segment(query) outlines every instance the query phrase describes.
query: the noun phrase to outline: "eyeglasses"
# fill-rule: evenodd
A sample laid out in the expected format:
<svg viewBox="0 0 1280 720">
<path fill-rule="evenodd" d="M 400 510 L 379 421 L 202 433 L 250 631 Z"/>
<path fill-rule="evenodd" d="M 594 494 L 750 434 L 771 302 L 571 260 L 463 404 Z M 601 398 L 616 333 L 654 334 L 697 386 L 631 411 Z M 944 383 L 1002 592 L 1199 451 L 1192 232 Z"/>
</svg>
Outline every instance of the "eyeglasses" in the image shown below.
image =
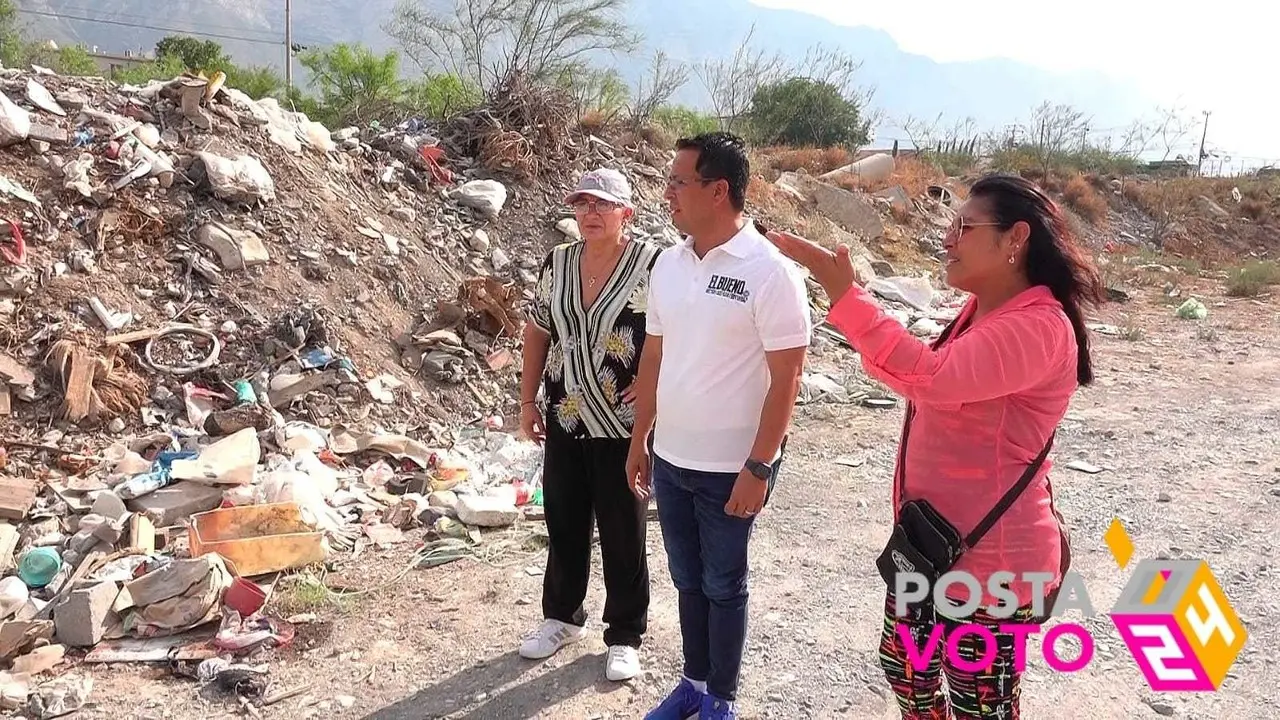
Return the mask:
<svg viewBox="0 0 1280 720">
<path fill-rule="evenodd" d="M 994 222 L 971 223 L 958 216 L 952 222 L 948 228 L 945 236 L 949 238 L 953 237 L 958 239 L 971 228 L 980 227 L 999 227 L 1002 223 Z"/>
<path fill-rule="evenodd" d="M 687 180 L 669 176 L 667 179 L 667 187 L 682 190 L 692 183 L 696 182 L 705 186 L 717 180 L 703 178 L 699 177 Z"/>
<path fill-rule="evenodd" d="M 588 199 L 583 198 L 575 201 L 572 205 L 573 209 L 579 213 L 586 214 L 592 212 L 600 214 L 606 214 L 611 213 L 622 207 L 621 204 L 606 200 L 596 198 Z"/>
</svg>

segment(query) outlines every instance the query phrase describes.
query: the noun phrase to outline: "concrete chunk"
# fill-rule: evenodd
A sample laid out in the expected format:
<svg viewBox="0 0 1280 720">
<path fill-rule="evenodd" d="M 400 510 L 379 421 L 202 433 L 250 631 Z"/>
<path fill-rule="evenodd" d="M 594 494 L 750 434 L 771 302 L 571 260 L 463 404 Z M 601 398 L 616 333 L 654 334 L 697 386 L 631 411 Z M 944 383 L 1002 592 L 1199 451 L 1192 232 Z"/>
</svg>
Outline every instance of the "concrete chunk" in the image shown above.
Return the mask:
<svg viewBox="0 0 1280 720">
<path fill-rule="evenodd" d="M 458 498 L 457 512 L 459 520 L 468 525 L 483 527 L 506 527 L 512 525 L 520 515 L 519 510 L 505 498 L 500 498 L 476 496 L 463 496 Z"/>
<path fill-rule="evenodd" d="M 48 143 L 52 145 L 66 145 L 70 144 L 70 139 L 67 131 L 57 127 L 41 123 L 32 123 L 28 137 L 31 140 Z"/>
<path fill-rule="evenodd" d="M 223 495 L 222 489 L 188 481 L 180 481 L 139 498 L 128 501 L 127 506 L 130 510 L 146 515 L 158 528 L 170 527 L 195 514 L 212 510 L 220 506 Z"/>
<path fill-rule="evenodd" d="M 111 625 L 118 620 L 111 609 L 119 592 L 119 586 L 113 582 L 106 582 L 74 590 L 54 611 L 55 636 L 62 644 L 73 647 L 91 647 L 99 643 Z"/>
</svg>

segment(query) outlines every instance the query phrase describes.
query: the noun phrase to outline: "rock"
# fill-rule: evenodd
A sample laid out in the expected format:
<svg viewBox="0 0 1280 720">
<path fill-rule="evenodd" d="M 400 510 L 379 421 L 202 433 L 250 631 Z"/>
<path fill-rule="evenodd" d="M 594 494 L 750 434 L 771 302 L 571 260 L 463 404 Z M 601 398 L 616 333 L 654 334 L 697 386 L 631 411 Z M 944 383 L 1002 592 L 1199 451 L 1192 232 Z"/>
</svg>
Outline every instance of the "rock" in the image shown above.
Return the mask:
<svg viewBox="0 0 1280 720">
<path fill-rule="evenodd" d="M 936 295 L 927 277 L 893 277 L 889 278 L 878 278 L 865 284 L 867 290 L 887 300 L 899 302 L 909 305 L 921 311 L 929 311 L 934 305 Z"/>
<path fill-rule="evenodd" d="M 414 209 L 407 207 L 397 207 L 390 212 L 391 216 L 403 222 L 411 224 L 416 221 L 416 212 Z"/>
<path fill-rule="evenodd" d="M 507 188 L 501 183 L 495 180 L 477 180 L 466 183 L 455 191 L 454 197 L 459 204 L 480 211 L 482 215 L 489 219 L 496 219 L 505 205 L 507 198 Z"/>
<path fill-rule="evenodd" d="M 873 197 L 885 200 L 892 206 L 904 209 L 910 207 L 910 200 L 905 190 L 900 186 L 894 186 L 874 193 Z"/>
<path fill-rule="evenodd" d="M 214 251 L 219 257 L 222 267 L 227 270 L 238 270 L 268 262 L 269 256 L 263 241 L 254 233 L 236 229 L 216 222 L 203 225 L 197 232 L 197 241 Z"/>
<path fill-rule="evenodd" d="M 844 403 L 848 401 L 848 394 L 845 388 L 837 381 L 827 376 L 814 373 L 806 373 L 802 379 L 801 397 L 807 402 L 815 402 L 829 397 L 836 402 Z"/>
<path fill-rule="evenodd" d="M 343 709 L 350 709 L 355 705 L 356 701 L 355 697 L 348 695 L 337 695 L 334 699 Z"/>
<path fill-rule="evenodd" d="M 127 514 L 128 510 L 124 502 L 114 492 L 108 491 L 103 491 L 97 495 L 91 508 L 90 514 L 98 515 L 112 521 L 120 518 Z"/>
<path fill-rule="evenodd" d="M 68 132 L 60 128 L 40 123 L 32 123 L 28 135 L 28 139 L 41 142 L 47 143 L 51 145 L 70 145 L 70 138 Z"/>
<path fill-rule="evenodd" d="M 349 127 L 334 131 L 331 135 L 331 139 L 335 142 L 340 143 L 354 138 L 358 138 L 361 130 L 357 127 Z"/>
<path fill-rule="evenodd" d="M 77 648 L 93 647 L 101 641 L 112 621 L 116 620 L 112 608 L 120 591 L 119 586 L 114 582 L 104 582 L 74 591 L 54 609 L 55 635 L 62 644 Z"/>
<path fill-rule="evenodd" d="M 574 241 L 581 241 L 582 237 L 578 223 L 575 218 L 565 218 L 557 222 L 556 229 L 567 238 Z"/>
<path fill-rule="evenodd" d="M 505 499 L 472 495 L 458 497 L 457 511 L 459 520 L 468 525 L 483 527 L 506 527 L 511 525 L 516 521 L 520 514 L 516 506 Z"/>
<path fill-rule="evenodd" d="M 918 337 L 935 337 L 941 334 L 944 329 L 944 327 L 936 321 L 930 318 L 921 318 L 915 322 L 909 327 L 909 331 L 914 335 Z"/>
<path fill-rule="evenodd" d="M 28 142 L 34 152 L 38 154 L 43 154 L 48 153 L 51 149 L 51 145 L 48 141 L 33 139 L 29 139 Z"/>
<path fill-rule="evenodd" d="M 469 239 L 468 243 L 471 249 L 478 252 L 484 252 L 488 250 L 490 246 L 490 240 L 485 230 L 477 229 L 472 234 Z"/>
<path fill-rule="evenodd" d="M 511 265 L 511 260 L 501 248 L 493 248 L 491 255 L 491 262 L 495 271 L 501 272 Z"/>
<path fill-rule="evenodd" d="M 4 92 L 0 92 L 0 148 L 24 142 L 29 138 L 32 123 L 30 112 L 12 102 Z"/>
<path fill-rule="evenodd" d="M 897 275 L 897 272 L 891 264 L 885 261 L 877 260 L 872 260 L 870 263 L 877 277 L 892 277 Z"/>
<path fill-rule="evenodd" d="M 1167 717 L 1173 717 L 1176 713 L 1176 709 L 1172 706 L 1166 703 L 1154 701 L 1147 701 L 1147 703 L 1151 709 L 1159 715 Z"/>
<path fill-rule="evenodd" d="M 453 491 L 433 491 L 427 498 L 429 507 L 433 507 L 442 508 L 450 510 L 456 510 L 459 503 L 459 498 Z"/>
<path fill-rule="evenodd" d="M 1167 503 L 1172 502 L 1172 497 L 1169 493 L 1165 492 L 1160 492 L 1157 498 L 1157 502 L 1163 503 Z"/>
</svg>

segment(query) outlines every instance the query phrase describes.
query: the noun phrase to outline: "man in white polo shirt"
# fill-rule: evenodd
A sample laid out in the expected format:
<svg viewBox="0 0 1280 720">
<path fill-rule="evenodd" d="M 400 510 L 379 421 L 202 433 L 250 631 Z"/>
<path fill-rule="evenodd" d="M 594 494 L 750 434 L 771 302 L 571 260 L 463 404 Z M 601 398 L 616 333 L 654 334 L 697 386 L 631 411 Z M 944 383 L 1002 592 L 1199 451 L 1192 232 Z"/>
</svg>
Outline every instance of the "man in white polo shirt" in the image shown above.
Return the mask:
<svg viewBox="0 0 1280 720">
<path fill-rule="evenodd" d="M 812 329 L 806 289 L 800 269 L 784 257 L 743 215 L 750 171 L 743 143 L 733 135 L 713 133 L 679 141 L 666 192 L 675 226 L 687 236 L 686 241 L 663 252 L 651 272 L 645 342 L 636 385 L 636 415 L 627 470 L 636 494 L 655 497 L 671 575 L 678 592 L 685 665 L 680 685 L 645 718 L 649 720 L 733 720 L 747 627 L 748 545 L 754 521 L 772 489 L 798 390 Z"/>
</svg>

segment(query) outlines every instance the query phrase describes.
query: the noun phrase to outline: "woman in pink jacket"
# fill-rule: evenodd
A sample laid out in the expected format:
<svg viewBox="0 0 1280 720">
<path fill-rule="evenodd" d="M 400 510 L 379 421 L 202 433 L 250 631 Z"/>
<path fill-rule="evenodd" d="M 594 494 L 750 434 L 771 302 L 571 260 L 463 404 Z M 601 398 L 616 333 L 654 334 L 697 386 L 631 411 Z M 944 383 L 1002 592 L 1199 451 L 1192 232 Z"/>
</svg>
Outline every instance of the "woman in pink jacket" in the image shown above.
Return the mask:
<svg viewBox="0 0 1280 720">
<path fill-rule="evenodd" d="M 794 234 L 770 233 L 769 238 L 787 255 L 808 268 L 833 302 L 828 318 L 861 355 L 866 371 L 909 401 L 894 482 L 894 532 L 878 564 L 888 584 L 880 658 L 904 718 L 1018 718 L 1020 673 L 1014 669 L 1014 637 L 997 629 L 999 623 L 1031 622 L 1037 593 L 1057 586 L 1065 569 L 1068 549 L 1049 483 L 1047 455 L 1054 432 L 1077 388 L 1093 381 L 1093 369 L 1082 306 L 1102 300 L 1103 287 L 1094 265 L 1074 243 L 1062 210 L 1035 185 L 1018 177 L 988 176 L 975 184 L 945 238 L 947 284 L 972 295 L 953 324 L 933 346 L 916 339 L 859 285 L 846 247 L 831 252 Z M 939 573 L 952 569 L 975 578 L 983 595 L 977 612 L 966 616 L 926 599 L 899 613 L 893 591 L 896 572 L 923 568 Z M 935 624 L 950 630 L 967 622 L 989 625 L 998 647 L 989 668 L 970 672 L 947 658 L 943 641 L 923 672 L 912 667 L 898 625 L 914 637 L 915 649 L 924 648 Z M 1005 592 L 994 596 L 988 588 L 991 575 L 1002 570 L 1018 578 L 1004 585 L 1018 601 L 1011 617 L 994 618 L 987 609 L 1008 604 Z M 965 666 L 988 654 L 983 637 L 968 634 L 957 648 Z M 947 585 L 946 600 L 959 606 L 972 598 L 966 585 Z M 1045 588 L 1022 580 L 1030 572 L 1054 577 Z M 924 520 L 946 532 L 920 532 Z"/>
</svg>

